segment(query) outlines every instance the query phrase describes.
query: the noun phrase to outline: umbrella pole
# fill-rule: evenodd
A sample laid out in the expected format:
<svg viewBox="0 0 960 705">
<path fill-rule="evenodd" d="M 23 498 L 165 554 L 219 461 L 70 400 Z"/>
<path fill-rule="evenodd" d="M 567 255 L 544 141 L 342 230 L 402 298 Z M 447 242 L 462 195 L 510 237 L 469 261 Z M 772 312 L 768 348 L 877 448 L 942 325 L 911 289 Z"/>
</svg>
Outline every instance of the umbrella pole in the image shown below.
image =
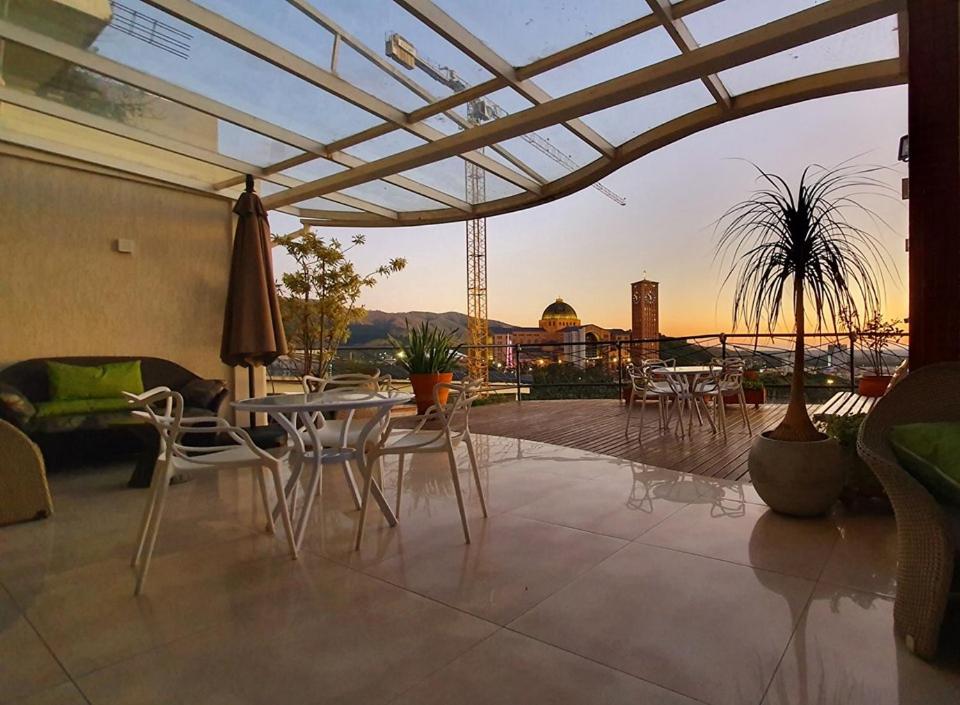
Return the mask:
<svg viewBox="0 0 960 705">
<path fill-rule="evenodd" d="M 254 365 L 250 364 L 248 366 L 248 394 L 249 398 L 253 398 L 255 395 L 255 378 Z M 250 417 L 250 428 L 255 428 L 258 426 L 256 412 L 251 412 Z"/>
</svg>

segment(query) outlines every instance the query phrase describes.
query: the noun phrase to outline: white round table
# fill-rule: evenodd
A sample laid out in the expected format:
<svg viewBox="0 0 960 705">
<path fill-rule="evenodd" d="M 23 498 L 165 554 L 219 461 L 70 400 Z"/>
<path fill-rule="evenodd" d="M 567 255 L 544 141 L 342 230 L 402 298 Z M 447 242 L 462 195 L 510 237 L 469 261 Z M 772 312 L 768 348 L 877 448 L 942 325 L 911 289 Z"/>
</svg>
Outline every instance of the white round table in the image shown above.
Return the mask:
<svg viewBox="0 0 960 705">
<path fill-rule="evenodd" d="M 688 410 L 688 430 L 692 431 L 692 423 L 694 411 L 701 417 L 698 400 L 694 392 L 701 377 L 706 376 L 712 377 L 722 371 L 722 367 L 711 365 L 681 365 L 661 368 L 683 378 L 686 387 L 685 392 L 689 395 L 688 402 L 690 406 Z M 712 430 L 716 433 L 716 427 L 709 413 L 706 413 L 707 418 Z M 657 368 L 653 368 L 651 372 L 655 372 Z"/>
<path fill-rule="evenodd" d="M 368 465 L 364 450 L 372 433 L 381 427 L 393 407 L 411 401 L 412 395 L 391 390 L 379 391 L 332 390 L 306 394 L 281 394 L 240 400 L 231 403 L 235 410 L 249 412 L 265 412 L 286 431 L 294 451 L 292 455 L 297 461 L 291 464 L 292 471 L 286 487 L 287 497 L 292 503 L 306 460 L 312 460 L 313 472 L 307 487 L 303 510 L 297 519 L 296 534 L 297 546 L 302 543 L 314 499 L 320 484 L 323 462 L 344 463 L 348 460 L 356 460 L 364 480 L 372 470 Z M 314 417 L 318 412 L 329 413 L 343 412 L 347 415 L 340 440 L 345 441 L 354 412 L 361 409 L 373 409 L 376 413 L 365 419 L 355 448 L 341 448 L 342 452 L 324 453 L 318 438 Z M 396 526 L 397 520 L 378 483 L 374 480 L 370 491 L 390 526 Z M 347 481 L 358 507 L 360 503 L 359 493 L 352 475 L 344 464 Z M 311 449 L 307 449 L 303 436 L 298 428 L 297 420 L 310 438 Z"/>
</svg>

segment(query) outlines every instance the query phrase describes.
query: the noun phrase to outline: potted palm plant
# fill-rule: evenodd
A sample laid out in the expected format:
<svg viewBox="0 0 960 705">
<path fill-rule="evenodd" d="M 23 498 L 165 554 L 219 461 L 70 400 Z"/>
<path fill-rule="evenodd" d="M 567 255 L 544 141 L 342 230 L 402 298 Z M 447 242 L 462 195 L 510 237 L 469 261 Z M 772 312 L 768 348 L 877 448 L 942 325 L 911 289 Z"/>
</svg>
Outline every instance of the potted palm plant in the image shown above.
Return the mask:
<svg viewBox="0 0 960 705">
<path fill-rule="evenodd" d="M 772 333 L 787 308 L 794 322 L 794 351 L 789 403 L 783 421 L 774 429 L 756 436 L 748 457 L 749 474 L 759 495 L 773 510 L 792 515 L 813 516 L 828 512 L 843 488 L 845 463 L 838 441 L 817 430 L 809 416 L 804 393 L 805 357 L 804 339 L 808 318 L 819 331 L 828 322 L 834 329 L 841 312 L 862 310 L 871 317 L 880 305 L 880 254 L 884 251 L 876 238 L 849 221 L 851 211 L 874 215 L 855 200 L 855 196 L 870 191 L 890 190 L 873 175 L 877 169 L 845 167 L 829 170 L 818 167 L 805 168 L 795 191 L 783 178 L 757 168 L 762 186 L 748 199 L 732 207 L 718 220 L 719 238 L 716 255 L 729 267 L 724 283 L 734 281 L 733 319 L 758 332 L 763 325 Z"/>
<path fill-rule="evenodd" d="M 422 414 L 433 404 L 433 388 L 439 383 L 450 383 L 453 378 L 453 372 L 457 365 L 462 344 L 457 342 L 456 331 L 448 332 L 425 321 L 412 330 L 407 323 L 406 335 L 402 341 L 389 335 L 389 341 L 395 348 L 398 365 L 408 372 L 418 408 L 418 413 Z M 446 403 L 449 390 L 441 389 L 437 397 L 441 404 Z"/>
</svg>

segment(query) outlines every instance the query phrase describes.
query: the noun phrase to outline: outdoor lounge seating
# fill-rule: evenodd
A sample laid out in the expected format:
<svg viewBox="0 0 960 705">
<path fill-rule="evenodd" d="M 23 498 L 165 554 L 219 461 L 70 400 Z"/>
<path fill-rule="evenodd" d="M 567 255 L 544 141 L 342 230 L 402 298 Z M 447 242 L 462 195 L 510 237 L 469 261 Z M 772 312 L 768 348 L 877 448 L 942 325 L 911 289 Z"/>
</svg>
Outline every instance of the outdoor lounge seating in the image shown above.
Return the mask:
<svg viewBox="0 0 960 705">
<path fill-rule="evenodd" d="M 924 658 L 933 658 L 937 651 L 939 635 L 951 591 L 958 589 L 956 556 L 960 540 L 960 512 L 937 501 L 926 488 L 899 464 L 889 441 L 891 427 L 918 422 L 960 421 L 960 363 L 943 363 L 925 367 L 911 373 L 876 404 L 862 425 L 858 440 L 858 451 L 882 483 L 896 514 L 899 549 L 896 601 L 894 615 L 897 629 L 905 637 L 907 648 Z"/>
<path fill-rule="evenodd" d="M 31 442 L 29 438 L 13 425 L 0 419 L 0 500 L 0 526 L 49 516 L 54 510 L 48 486 L 43 459 L 36 445 Z"/>
<path fill-rule="evenodd" d="M 223 380 L 205 380 L 174 362 L 154 357 L 59 357 L 32 359 L 16 363 L 0 370 L 0 417 L 14 424 L 39 446 L 49 466 L 88 440 L 99 448 L 124 448 L 140 452 L 140 460 L 130 482 L 132 486 L 148 487 L 154 460 L 159 449 L 157 436 L 153 428 L 131 414 L 124 400 L 118 393 L 115 398 L 84 400 L 98 402 L 81 409 L 77 404 L 64 404 L 54 409 L 47 363 L 59 363 L 83 367 L 92 367 L 139 360 L 142 388 L 167 387 L 183 395 L 186 416 L 216 416 L 229 393 Z"/>
</svg>

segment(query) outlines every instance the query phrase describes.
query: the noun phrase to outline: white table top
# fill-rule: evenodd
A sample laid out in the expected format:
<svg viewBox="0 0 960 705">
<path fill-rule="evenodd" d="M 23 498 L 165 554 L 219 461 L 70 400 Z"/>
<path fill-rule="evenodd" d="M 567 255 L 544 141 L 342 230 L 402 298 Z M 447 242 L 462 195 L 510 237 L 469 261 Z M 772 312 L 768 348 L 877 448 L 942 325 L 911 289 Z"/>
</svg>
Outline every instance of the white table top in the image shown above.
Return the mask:
<svg viewBox="0 0 960 705">
<path fill-rule="evenodd" d="M 700 365 L 688 365 L 686 366 L 679 366 L 662 368 L 670 372 L 689 375 L 694 374 L 707 374 L 721 370 L 720 366 Z"/>
<path fill-rule="evenodd" d="M 390 391 L 367 392 L 330 390 L 330 391 L 306 394 L 280 394 L 234 401 L 231 405 L 236 409 L 242 411 L 288 413 L 307 411 L 330 411 L 391 406 L 408 402 L 413 399 L 413 394 Z"/>
</svg>

